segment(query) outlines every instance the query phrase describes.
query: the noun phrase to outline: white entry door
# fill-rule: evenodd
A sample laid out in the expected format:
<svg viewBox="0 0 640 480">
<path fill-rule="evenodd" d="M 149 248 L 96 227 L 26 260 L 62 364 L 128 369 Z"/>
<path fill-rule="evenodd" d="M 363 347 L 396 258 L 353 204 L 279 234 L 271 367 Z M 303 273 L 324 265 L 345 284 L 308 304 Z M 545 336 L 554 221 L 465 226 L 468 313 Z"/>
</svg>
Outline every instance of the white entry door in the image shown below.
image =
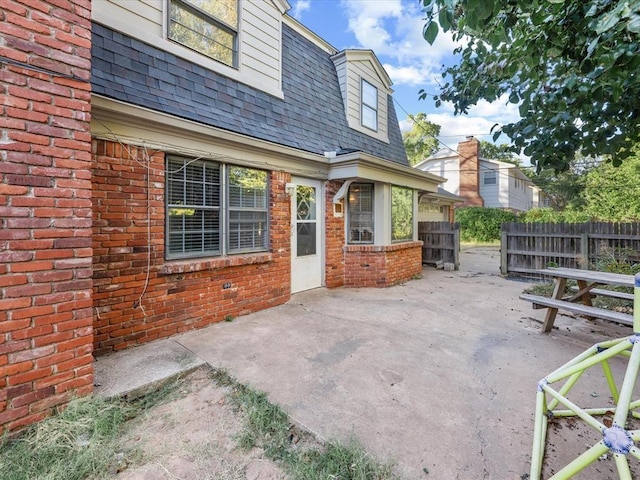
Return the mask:
<svg viewBox="0 0 640 480">
<path fill-rule="evenodd" d="M 292 196 L 292 221 L 291 242 L 292 248 L 291 285 L 292 293 L 307 290 L 321 286 L 323 282 L 323 249 L 322 241 L 323 221 L 322 208 L 323 200 L 322 183 L 316 180 L 293 177 L 292 182 L 295 186 L 295 192 Z"/>
</svg>

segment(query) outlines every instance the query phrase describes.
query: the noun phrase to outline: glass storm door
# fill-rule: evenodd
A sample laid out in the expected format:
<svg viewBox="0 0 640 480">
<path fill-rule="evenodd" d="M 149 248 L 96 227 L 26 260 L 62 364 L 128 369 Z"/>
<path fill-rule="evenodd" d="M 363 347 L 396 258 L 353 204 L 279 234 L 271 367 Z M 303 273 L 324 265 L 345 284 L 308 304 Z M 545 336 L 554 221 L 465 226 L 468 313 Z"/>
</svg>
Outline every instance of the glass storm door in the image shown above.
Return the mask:
<svg viewBox="0 0 640 480">
<path fill-rule="evenodd" d="M 292 255 L 291 282 L 292 293 L 298 292 L 322 286 L 322 268 L 323 264 L 322 245 L 322 233 L 323 229 L 322 214 L 322 199 L 321 182 L 309 179 L 295 178 L 291 180 L 296 186 L 295 192 L 292 196 L 292 230 L 291 235 Z"/>
</svg>

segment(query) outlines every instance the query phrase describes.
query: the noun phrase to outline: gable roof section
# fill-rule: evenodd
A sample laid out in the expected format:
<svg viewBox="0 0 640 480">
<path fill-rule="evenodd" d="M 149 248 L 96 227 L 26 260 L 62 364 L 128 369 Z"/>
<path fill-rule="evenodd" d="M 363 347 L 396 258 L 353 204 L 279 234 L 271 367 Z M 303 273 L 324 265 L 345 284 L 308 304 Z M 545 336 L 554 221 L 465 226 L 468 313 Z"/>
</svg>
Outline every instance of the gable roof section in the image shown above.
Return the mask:
<svg viewBox="0 0 640 480">
<path fill-rule="evenodd" d="M 383 85 L 384 85 L 388 92 L 391 92 L 392 81 L 378 59 L 374 52 L 369 49 L 348 49 L 342 51 L 331 57 L 334 63 L 343 57 L 346 58 L 347 62 L 358 61 L 365 61 L 370 63 L 372 69 L 376 74 Z"/>
<path fill-rule="evenodd" d="M 439 161 L 453 158 L 458 159 L 458 152 L 452 150 L 448 148 L 443 148 L 426 158 L 415 164 L 413 168 L 420 169 L 422 167 L 427 165 L 432 162 L 437 160 Z"/>
<path fill-rule="evenodd" d="M 285 99 L 279 99 L 108 28 L 94 22 L 92 33 L 92 93 L 182 118 L 260 139 L 318 154 L 342 148 L 353 149 L 404 165 L 408 164 L 394 107 L 392 97 L 388 96 L 389 143 L 382 142 L 348 127 L 336 71 L 329 54 L 287 25 L 282 25 L 282 88 Z"/>
</svg>

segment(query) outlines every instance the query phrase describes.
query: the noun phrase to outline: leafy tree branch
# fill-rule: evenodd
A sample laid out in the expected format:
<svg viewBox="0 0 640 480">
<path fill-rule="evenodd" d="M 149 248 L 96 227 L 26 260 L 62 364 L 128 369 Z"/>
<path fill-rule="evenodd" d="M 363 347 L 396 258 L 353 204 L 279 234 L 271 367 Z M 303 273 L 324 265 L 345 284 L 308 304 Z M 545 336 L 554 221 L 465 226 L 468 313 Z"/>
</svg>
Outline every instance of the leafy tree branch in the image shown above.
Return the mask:
<svg viewBox="0 0 640 480">
<path fill-rule="evenodd" d="M 460 64 L 445 69 L 440 94 L 434 98 L 437 107 L 444 102 L 453 102 L 456 114 L 464 114 L 481 99 L 492 102 L 506 95 L 510 102 L 519 105 L 520 120 L 503 126 L 494 133 L 494 140 L 504 133 L 511 139 L 514 150 L 529 156 L 538 169 L 568 170 L 577 151 L 587 156 L 610 156 L 616 165 L 629 156 L 633 145 L 640 140 L 640 80 L 640 0 L 423 0 L 425 16 L 424 38 L 432 44 L 440 31 L 452 31 L 462 45 L 454 51 L 460 58 Z M 427 95 L 421 90 L 421 99 Z"/>
</svg>

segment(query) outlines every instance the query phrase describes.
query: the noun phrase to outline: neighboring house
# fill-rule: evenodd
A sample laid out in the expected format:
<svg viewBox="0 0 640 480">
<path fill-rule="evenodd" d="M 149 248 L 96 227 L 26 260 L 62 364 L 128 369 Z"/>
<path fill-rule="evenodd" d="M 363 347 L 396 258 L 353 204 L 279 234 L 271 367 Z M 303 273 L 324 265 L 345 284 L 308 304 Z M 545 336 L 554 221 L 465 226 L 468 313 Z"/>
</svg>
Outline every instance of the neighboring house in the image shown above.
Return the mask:
<svg viewBox="0 0 640 480">
<path fill-rule="evenodd" d="M 103 354 L 284 303 L 296 292 L 317 287 L 384 287 L 408 280 L 421 272 L 421 242 L 417 241 L 418 196 L 436 191 L 443 178 L 409 167 L 394 109 L 390 79 L 371 50 L 337 50 L 285 13 L 289 7 L 285 0 L 196 2 L 185 0 L 32 2 L 16 0 L 8 4 L 0 30 L 3 42 L 0 82 L 5 116 L 0 128 L 3 149 L 0 179 L 0 424 L 5 432 L 39 420 L 74 396 L 90 394 L 93 387 L 93 355 Z"/>
<path fill-rule="evenodd" d="M 445 186 L 447 191 L 463 198 L 464 202 L 461 206 L 476 206 L 506 209 L 515 212 L 527 211 L 533 208 L 548 206 L 548 201 L 544 194 L 516 165 L 501 161 L 483 158 L 480 151 L 480 145 L 477 139 L 470 137 L 466 141 L 459 143 L 457 152 L 447 149 L 441 150 L 416 165 L 415 168 L 447 178 Z"/>
<path fill-rule="evenodd" d="M 455 215 L 454 208 L 456 204 L 464 203 L 464 198 L 446 191 L 446 190 L 439 186 L 437 192 L 426 192 L 421 194 L 419 198 L 418 209 L 418 221 L 421 222 L 427 221 L 450 222 L 455 222 Z"/>
</svg>

